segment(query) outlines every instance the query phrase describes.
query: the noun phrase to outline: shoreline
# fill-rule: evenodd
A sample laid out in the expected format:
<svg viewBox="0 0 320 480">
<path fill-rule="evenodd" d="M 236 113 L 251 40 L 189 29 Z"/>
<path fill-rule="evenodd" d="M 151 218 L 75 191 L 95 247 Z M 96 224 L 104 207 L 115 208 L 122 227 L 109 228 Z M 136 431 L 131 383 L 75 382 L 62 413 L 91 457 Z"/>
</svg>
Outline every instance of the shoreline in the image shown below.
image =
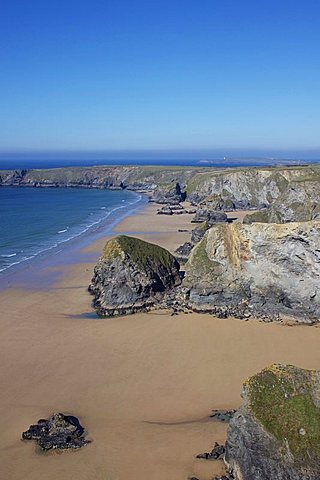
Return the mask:
<svg viewBox="0 0 320 480">
<path fill-rule="evenodd" d="M 147 199 L 145 195 L 141 194 L 136 194 L 136 200 L 113 208 L 103 217 L 97 222 L 87 227 L 70 238 L 62 241 L 40 251 L 36 254 L 30 256 L 7 268 L 0 271 L 0 291 L 9 287 L 23 287 L 28 282 L 28 288 L 45 288 L 53 284 L 57 280 L 57 276 L 53 274 L 53 270 L 64 264 L 70 264 L 85 261 L 85 256 L 81 251 L 87 246 L 91 244 L 94 240 L 111 234 L 114 227 L 125 218 L 132 215 L 138 210 L 147 204 Z M 41 277 L 41 281 L 39 283 L 39 277 Z"/>
<path fill-rule="evenodd" d="M 5 432 L 0 441 L 0 462 L 8 480 L 33 479 L 55 480 L 61 476 L 83 480 L 141 480 L 186 479 L 193 476 L 208 480 L 224 471 L 222 462 L 196 460 L 195 455 L 208 449 L 216 442 L 225 442 L 227 425 L 209 419 L 212 409 L 236 409 L 241 403 L 240 393 L 243 380 L 271 363 L 292 363 L 304 368 L 319 369 L 320 361 L 318 350 L 320 331 L 318 327 L 308 328 L 302 325 L 293 328 L 275 323 L 265 323 L 254 320 L 218 319 L 210 315 L 193 313 L 171 316 L 169 311 L 155 311 L 108 319 L 95 317 L 87 290 L 96 261 L 107 238 L 95 239 L 81 250 L 85 260 L 57 267 L 60 273 L 57 281 L 48 288 L 31 290 L 10 288 L 0 291 L 1 350 L 4 358 L 0 365 L 1 392 L 0 405 L 1 429 Z M 33 442 L 20 442 L 21 432 L 40 418 L 59 411 L 77 416 L 87 430 L 92 443 L 79 451 L 38 455 Z M 178 232 L 179 229 L 191 231 L 191 215 L 155 215 L 159 205 L 151 204 L 118 222 L 111 235 L 127 233 L 173 250 L 189 238 L 190 232 Z"/>
</svg>

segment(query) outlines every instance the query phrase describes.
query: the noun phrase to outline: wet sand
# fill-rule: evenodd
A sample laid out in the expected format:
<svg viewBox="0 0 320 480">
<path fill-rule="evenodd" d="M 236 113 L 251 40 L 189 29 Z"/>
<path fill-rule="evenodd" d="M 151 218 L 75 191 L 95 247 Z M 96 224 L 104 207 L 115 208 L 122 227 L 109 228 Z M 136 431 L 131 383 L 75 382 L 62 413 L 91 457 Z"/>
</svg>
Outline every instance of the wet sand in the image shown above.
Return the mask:
<svg viewBox="0 0 320 480">
<path fill-rule="evenodd" d="M 225 441 L 226 425 L 207 419 L 213 408 L 235 408 L 241 403 L 240 394 L 242 382 L 246 377 L 273 362 L 292 363 L 305 368 L 320 368 L 320 328 L 304 326 L 293 327 L 249 321 L 217 319 L 209 315 L 185 314 L 171 317 L 169 312 L 153 312 L 114 319 L 94 319 L 87 287 L 91 278 L 94 261 L 63 267 L 63 278 L 49 289 L 39 291 L 10 289 L 0 292 L 1 351 L 0 374 L 1 379 L 0 408 L 1 435 L 0 444 L 0 477 L 9 480 L 74 480 L 184 480 L 193 475 L 205 480 L 224 470 L 221 463 L 194 459 L 195 454 L 208 450 L 215 441 Z M 37 453 L 34 442 L 22 442 L 19 435 L 32 423 L 57 411 L 76 415 L 87 429 L 92 443 L 79 451 L 43 454 Z M 116 232 L 127 232 L 173 249 L 191 237 L 189 232 L 176 232 L 181 229 L 192 230 L 191 216 L 155 216 L 156 205 L 149 205 L 141 212 L 124 220 L 116 228 Z M 105 240 L 98 240 L 85 249 L 98 257 Z"/>
</svg>

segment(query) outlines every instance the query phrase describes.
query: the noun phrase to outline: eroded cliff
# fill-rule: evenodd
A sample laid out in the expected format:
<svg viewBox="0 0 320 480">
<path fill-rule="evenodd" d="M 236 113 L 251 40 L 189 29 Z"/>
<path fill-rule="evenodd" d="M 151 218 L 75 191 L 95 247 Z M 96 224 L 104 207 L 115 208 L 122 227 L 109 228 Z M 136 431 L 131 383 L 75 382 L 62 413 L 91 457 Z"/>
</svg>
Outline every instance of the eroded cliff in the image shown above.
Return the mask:
<svg viewBox="0 0 320 480">
<path fill-rule="evenodd" d="M 226 452 L 225 459 L 236 480 L 318 480 L 320 476 L 320 372 L 301 369 L 293 366 L 275 364 L 248 379 L 245 383 L 242 395 L 243 399 L 243 404 L 230 421 L 226 446 Z"/>
<path fill-rule="evenodd" d="M 238 314 L 248 316 L 252 314 L 274 318 L 292 317 L 304 321 L 317 321 L 320 317 L 320 221 L 282 224 L 271 224 L 255 223 L 247 226 L 240 223 L 228 224 L 217 224 L 208 231 L 200 242 L 192 250 L 186 266 L 183 287 L 188 305 L 195 310 L 204 311 L 225 311 L 229 314 Z"/>
</svg>

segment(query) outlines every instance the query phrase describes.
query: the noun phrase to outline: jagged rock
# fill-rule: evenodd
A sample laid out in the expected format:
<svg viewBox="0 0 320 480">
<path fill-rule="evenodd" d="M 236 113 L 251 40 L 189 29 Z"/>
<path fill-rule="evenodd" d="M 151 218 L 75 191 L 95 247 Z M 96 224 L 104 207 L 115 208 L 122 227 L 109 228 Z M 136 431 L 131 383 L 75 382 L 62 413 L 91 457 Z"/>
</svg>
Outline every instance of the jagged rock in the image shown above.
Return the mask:
<svg viewBox="0 0 320 480">
<path fill-rule="evenodd" d="M 168 206 L 166 206 L 157 211 L 157 214 L 160 215 L 173 215 L 173 210 Z"/>
<path fill-rule="evenodd" d="M 155 191 L 150 201 L 161 204 L 165 204 L 178 205 L 182 201 L 186 200 L 186 193 L 182 191 L 180 184 L 177 182 L 174 186 L 168 185 L 165 187 L 158 187 Z"/>
<path fill-rule="evenodd" d="M 215 479 L 212 480 L 234 480 L 235 477 L 234 477 L 232 473 L 227 473 L 221 476 L 217 476 L 213 478 Z M 269 480 L 271 480 L 270 478 Z"/>
<path fill-rule="evenodd" d="M 245 381 L 242 395 L 243 399 L 243 405 L 236 413 L 230 423 L 226 445 L 225 461 L 232 472 L 236 480 L 319 480 L 320 476 L 320 372 L 305 370 L 293 366 L 273 365 Z"/>
<path fill-rule="evenodd" d="M 157 209 L 157 214 L 172 215 L 178 215 L 187 213 L 187 211 L 179 204 L 175 205 L 167 204 L 165 206 L 158 210 Z"/>
<path fill-rule="evenodd" d="M 52 449 L 78 449 L 90 442 L 85 439 L 86 432 L 76 417 L 60 413 L 56 413 L 47 419 L 40 419 L 36 425 L 31 425 L 28 430 L 22 433 L 22 440 L 36 440 L 40 448 L 45 451 Z"/>
<path fill-rule="evenodd" d="M 93 304 L 100 316 L 107 316 L 127 314 L 150 309 L 164 300 L 173 291 L 174 287 L 180 284 L 179 264 L 172 254 L 163 248 L 136 238 L 121 235 L 108 241 L 101 257 L 94 270 L 94 275 L 89 290 L 94 296 Z"/>
<path fill-rule="evenodd" d="M 175 252 L 178 261 L 182 262 L 186 262 L 193 247 L 193 243 L 189 242 L 185 242 L 185 243 L 177 248 Z"/>
<path fill-rule="evenodd" d="M 280 195 L 268 209 L 245 216 L 243 222 L 248 223 L 259 222 L 276 223 L 299 222 L 313 220 L 320 220 L 320 175 L 318 180 L 308 180 L 294 182 Z"/>
<path fill-rule="evenodd" d="M 227 222 L 227 216 L 224 211 L 209 210 L 206 208 L 202 208 L 197 209 L 195 217 L 192 219 L 192 223 L 200 223 L 207 222 L 210 226 L 214 224 L 214 223 Z"/>
<path fill-rule="evenodd" d="M 184 211 L 184 207 L 183 209 L 182 205 L 178 204 L 176 205 L 169 205 L 169 206 L 173 212 Z"/>
<path fill-rule="evenodd" d="M 206 232 L 210 227 L 208 221 L 206 221 L 202 223 L 194 229 L 192 230 L 191 241 L 193 245 L 194 245 L 200 241 L 202 239 Z"/>
<path fill-rule="evenodd" d="M 219 310 L 227 316 L 232 313 L 245 319 L 254 314 L 277 319 L 290 317 L 309 324 L 320 319 L 320 222 L 305 222 L 303 223 L 271 224 L 255 223 L 251 225 L 243 225 L 239 223 L 216 225 L 207 232 L 202 240 L 192 250 L 186 265 L 182 291 L 185 295 L 186 305 L 195 310 L 215 313 Z"/>
<path fill-rule="evenodd" d="M 233 417 L 236 411 L 236 410 L 232 409 L 234 410 L 213 410 L 213 412 L 210 416 L 210 418 L 212 418 L 221 422 L 227 423 L 231 422 L 230 421 Z"/>
<path fill-rule="evenodd" d="M 223 457 L 225 453 L 225 446 L 223 445 L 221 445 L 216 442 L 211 452 L 207 452 L 196 455 L 196 458 L 201 459 L 211 460 L 215 460 L 219 459 Z"/>
<path fill-rule="evenodd" d="M 206 231 L 210 228 L 208 222 L 204 222 L 198 226 L 194 229 L 192 231 L 191 238 L 191 242 L 186 242 L 182 245 L 177 248 L 175 252 L 177 259 L 181 262 L 185 263 L 188 259 L 191 251 L 195 244 L 199 242 L 203 237 Z"/>
</svg>

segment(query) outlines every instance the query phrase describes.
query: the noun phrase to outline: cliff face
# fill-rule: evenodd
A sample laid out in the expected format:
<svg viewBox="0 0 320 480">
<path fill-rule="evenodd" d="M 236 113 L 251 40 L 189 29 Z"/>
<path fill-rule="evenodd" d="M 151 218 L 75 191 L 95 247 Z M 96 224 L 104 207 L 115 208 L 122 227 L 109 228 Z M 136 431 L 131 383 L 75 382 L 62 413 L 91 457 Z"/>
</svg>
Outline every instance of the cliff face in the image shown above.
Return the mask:
<svg viewBox="0 0 320 480">
<path fill-rule="evenodd" d="M 320 315 L 320 222 L 304 222 L 302 223 L 289 223 L 284 225 L 255 223 L 250 225 L 244 225 L 239 223 L 229 224 L 217 224 L 208 231 L 200 242 L 192 250 L 187 264 L 183 286 L 189 304 L 194 310 L 213 311 L 217 308 L 228 309 L 230 314 L 242 310 L 248 317 L 252 314 L 274 317 L 293 317 L 303 321 L 318 320 Z"/>
<path fill-rule="evenodd" d="M 310 197 L 310 209 L 314 203 L 320 183 L 320 165 L 312 166 L 290 167 L 239 168 L 225 169 L 180 167 L 138 166 L 112 166 L 60 168 L 44 170 L 0 171 L 0 185 L 67 187 L 100 188 L 123 188 L 146 191 L 152 193 L 154 201 L 161 203 L 176 203 L 185 198 L 185 190 L 187 195 L 187 199 L 197 204 L 206 199 L 206 207 L 212 210 L 226 210 L 269 207 L 279 198 L 279 209 L 288 196 L 288 192 L 293 199 L 290 204 L 294 204 L 294 197 Z M 279 212 L 285 222 L 291 215 Z M 295 218 L 295 212 L 291 217 Z"/>
<path fill-rule="evenodd" d="M 244 223 L 262 222 L 275 223 L 280 223 L 316 220 L 320 220 L 320 174 L 318 178 L 306 179 L 299 181 L 294 181 L 289 184 L 286 190 L 279 195 L 279 196 L 268 209 L 248 215 L 244 218 Z"/>
<path fill-rule="evenodd" d="M 214 209 L 221 209 L 230 210 L 234 208 L 240 209 L 268 207 L 293 184 L 296 191 L 300 191 L 300 188 L 308 190 L 310 181 L 320 181 L 320 166 L 315 165 L 313 166 L 298 167 L 252 168 L 248 168 L 228 169 L 221 172 L 216 170 L 210 172 L 196 173 L 188 183 L 187 188 L 187 192 L 188 198 L 196 203 L 198 203 L 206 199 L 212 203 Z"/>
<path fill-rule="evenodd" d="M 225 459 L 236 480 L 318 480 L 320 476 L 320 372 L 300 369 L 292 366 L 273 365 L 245 381 L 243 395 L 243 405 L 236 413 L 230 422 L 227 441 Z"/>
<path fill-rule="evenodd" d="M 166 250 L 156 245 L 131 237 L 122 235 L 108 241 L 105 247 L 104 252 L 94 270 L 94 275 L 89 290 L 94 296 L 93 304 L 99 315 L 108 316 L 133 313 L 149 309 L 163 300 L 166 295 L 171 292 L 174 287 L 180 284 L 179 265 L 175 258 Z"/>
<path fill-rule="evenodd" d="M 169 201 L 171 196 L 177 196 L 180 200 L 180 195 L 187 182 L 199 169 L 183 167 L 132 166 L 107 166 L 105 167 L 80 167 L 31 170 L 0 171 L 0 186 L 58 187 L 108 188 L 138 190 L 151 192 L 155 192 L 159 201 L 166 193 Z"/>
</svg>

